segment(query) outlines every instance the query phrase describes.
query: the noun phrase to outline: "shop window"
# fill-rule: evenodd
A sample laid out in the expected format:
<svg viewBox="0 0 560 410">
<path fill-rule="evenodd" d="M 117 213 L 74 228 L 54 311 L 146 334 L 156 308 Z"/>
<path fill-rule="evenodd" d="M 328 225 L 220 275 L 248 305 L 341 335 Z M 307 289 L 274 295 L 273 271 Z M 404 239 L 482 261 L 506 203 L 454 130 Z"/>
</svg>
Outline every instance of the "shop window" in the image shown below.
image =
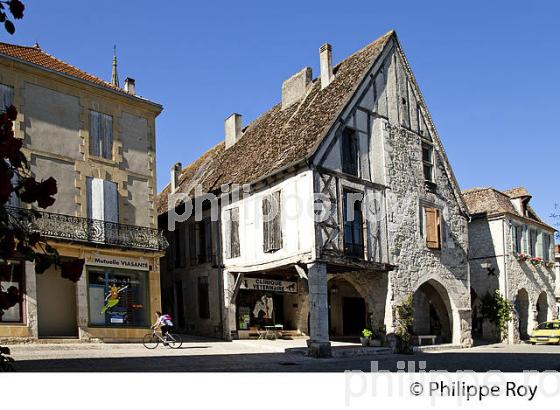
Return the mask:
<svg viewBox="0 0 560 410">
<path fill-rule="evenodd" d="M 345 191 L 344 194 L 344 205 L 343 209 L 344 225 L 344 250 L 347 255 L 364 259 L 364 236 L 363 234 L 364 224 L 362 212 L 362 201 L 356 197 L 362 198 L 363 195 L 355 192 Z"/>
<path fill-rule="evenodd" d="M 342 133 L 342 167 L 343 172 L 353 175 L 358 176 L 359 163 L 358 154 L 359 153 L 358 146 L 358 137 L 356 131 L 349 128 L 345 128 Z"/>
<path fill-rule="evenodd" d="M 90 326 L 118 326 L 143 327 L 149 325 L 149 312 L 147 282 L 147 272 L 138 272 L 110 269 L 95 268 L 88 271 L 88 293 Z"/>
<path fill-rule="evenodd" d="M 204 319 L 210 319 L 209 292 L 209 284 L 207 276 L 198 277 L 198 306 L 199 318 Z"/>
<path fill-rule="evenodd" d="M 90 111 L 90 132 L 89 136 L 90 144 L 90 155 L 107 159 L 112 159 L 113 139 L 113 119 L 111 116 L 95 111 Z"/>
<path fill-rule="evenodd" d="M 225 244 L 226 258 L 235 258 L 240 256 L 239 229 L 239 208 L 236 207 L 225 211 Z"/>
<path fill-rule="evenodd" d="M 281 191 L 277 191 L 273 193 L 265 196 L 262 201 L 263 223 L 263 252 L 274 252 L 282 248 L 283 244 L 282 239 L 281 208 Z"/>
<path fill-rule="evenodd" d="M 11 261 L 7 263 L 4 262 L 0 264 L 0 288 L 2 292 L 10 292 L 10 288 L 14 287 L 21 296 L 24 292 L 24 266 L 22 262 Z M 23 303 L 21 297 L 20 300 L 14 305 L 7 309 L 0 309 L 0 323 L 23 323 Z"/>
</svg>

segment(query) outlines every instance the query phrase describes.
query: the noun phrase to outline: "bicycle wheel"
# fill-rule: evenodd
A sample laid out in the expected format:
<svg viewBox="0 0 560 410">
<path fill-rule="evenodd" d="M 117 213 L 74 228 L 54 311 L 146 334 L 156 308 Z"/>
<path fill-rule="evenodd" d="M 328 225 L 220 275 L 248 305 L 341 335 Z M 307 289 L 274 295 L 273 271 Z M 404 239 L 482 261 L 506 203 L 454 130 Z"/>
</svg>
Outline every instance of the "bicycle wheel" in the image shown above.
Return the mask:
<svg viewBox="0 0 560 410">
<path fill-rule="evenodd" d="M 176 334 L 168 334 L 167 337 L 167 341 L 169 345 L 170 348 L 180 348 L 182 344 L 182 338 L 180 335 Z"/>
<path fill-rule="evenodd" d="M 155 349 L 158 345 L 160 341 L 156 334 L 152 334 L 154 333 L 149 333 L 144 336 L 143 341 L 143 345 L 148 349 Z"/>
</svg>

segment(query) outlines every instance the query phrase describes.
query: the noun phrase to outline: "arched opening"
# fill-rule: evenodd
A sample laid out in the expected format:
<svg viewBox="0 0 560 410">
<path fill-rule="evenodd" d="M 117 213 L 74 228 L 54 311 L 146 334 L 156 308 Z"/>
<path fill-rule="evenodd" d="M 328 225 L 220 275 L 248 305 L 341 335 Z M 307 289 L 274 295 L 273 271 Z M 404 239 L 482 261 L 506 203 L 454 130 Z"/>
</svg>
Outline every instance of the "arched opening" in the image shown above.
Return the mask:
<svg viewBox="0 0 560 410">
<path fill-rule="evenodd" d="M 483 338 L 483 327 L 484 319 L 482 311 L 482 300 L 478 296 L 476 292 L 471 287 L 471 300 L 472 322 L 472 331 L 471 329 L 473 339 L 479 340 Z"/>
<path fill-rule="evenodd" d="M 547 295 L 545 291 L 541 292 L 538 298 L 536 307 L 537 309 L 537 320 L 539 324 L 543 322 L 546 322 L 548 318 L 548 304 Z"/>
<path fill-rule="evenodd" d="M 434 280 L 429 280 L 421 285 L 414 294 L 413 301 L 414 318 L 413 319 L 413 334 L 416 336 L 436 336 L 436 343 L 450 343 L 453 339 L 453 320 L 450 300 L 446 290 L 441 284 Z"/>
<path fill-rule="evenodd" d="M 368 327 L 367 314 L 367 308 L 365 300 L 352 284 L 343 278 L 333 278 L 328 282 L 329 316 L 329 335 L 335 338 L 356 338 L 360 336 L 363 329 Z"/>
<path fill-rule="evenodd" d="M 515 301 L 514 306 L 517 315 L 518 321 L 518 327 L 520 339 L 524 340 L 528 339 L 528 329 L 529 307 L 529 299 L 528 294 L 526 290 L 522 288 L 523 289 L 518 290 Z"/>
</svg>

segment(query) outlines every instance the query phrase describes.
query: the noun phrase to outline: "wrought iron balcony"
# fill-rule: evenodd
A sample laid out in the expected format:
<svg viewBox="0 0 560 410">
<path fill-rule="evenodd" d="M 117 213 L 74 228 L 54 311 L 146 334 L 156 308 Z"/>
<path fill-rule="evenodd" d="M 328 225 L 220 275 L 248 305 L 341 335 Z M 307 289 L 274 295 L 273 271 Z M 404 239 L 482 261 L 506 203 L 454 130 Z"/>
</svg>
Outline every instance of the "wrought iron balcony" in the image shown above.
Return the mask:
<svg viewBox="0 0 560 410">
<path fill-rule="evenodd" d="M 8 212 L 16 219 L 30 221 L 33 230 L 40 232 L 44 237 L 52 239 L 103 245 L 149 250 L 164 250 L 168 247 L 168 243 L 162 232 L 157 229 L 116 223 L 99 220 L 20 208 L 7 207 Z"/>
</svg>

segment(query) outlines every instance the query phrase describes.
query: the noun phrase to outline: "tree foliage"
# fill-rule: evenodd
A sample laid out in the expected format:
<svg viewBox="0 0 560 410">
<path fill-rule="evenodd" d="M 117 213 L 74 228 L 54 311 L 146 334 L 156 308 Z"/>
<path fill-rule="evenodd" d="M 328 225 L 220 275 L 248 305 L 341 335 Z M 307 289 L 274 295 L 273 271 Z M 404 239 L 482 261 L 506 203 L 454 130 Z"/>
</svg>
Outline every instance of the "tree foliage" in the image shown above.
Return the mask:
<svg viewBox="0 0 560 410">
<path fill-rule="evenodd" d="M 487 319 L 491 322 L 496 325 L 500 333 L 501 342 L 507 338 L 507 324 L 512 320 L 513 308 L 513 304 L 508 300 L 497 290 L 493 294 L 487 293 L 483 299 L 481 309 L 483 317 Z"/>
<path fill-rule="evenodd" d="M 25 8 L 24 4 L 19 0 L 9 0 L 5 1 L 0 1 L 0 23 L 3 23 L 5 29 L 8 33 L 13 35 L 15 32 L 15 27 L 14 23 L 10 19 L 10 13 L 13 19 L 22 19 Z"/>
</svg>

